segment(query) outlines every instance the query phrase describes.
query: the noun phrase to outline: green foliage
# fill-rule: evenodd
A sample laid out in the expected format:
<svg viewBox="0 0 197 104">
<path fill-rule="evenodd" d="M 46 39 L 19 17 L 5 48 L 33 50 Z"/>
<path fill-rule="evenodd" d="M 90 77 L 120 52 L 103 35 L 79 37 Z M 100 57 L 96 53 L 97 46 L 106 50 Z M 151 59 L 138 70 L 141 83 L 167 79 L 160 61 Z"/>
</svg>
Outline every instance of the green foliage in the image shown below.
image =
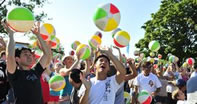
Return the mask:
<svg viewBox="0 0 197 104">
<path fill-rule="evenodd" d="M 160 43 L 161 47 L 158 53 L 162 54 L 165 59 L 167 55 L 166 54 L 171 53 L 179 58 L 181 62 L 185 61 L 186 58 L 191 57 L 196 58 L 197 56 L 197 5 L 197 0 L 164 0 L 161 2 L 160 9 L 155 13 L 151 14 L 152 19 L 146 22 L 142 27 L 145 31 L 145 34 L 143 39 L 139 40 L 139 41 L 136 45 L 136 47 L 141 49 L 142 50 L 144 49 L 142 48 L 147 48 L 150 41 L 154 40 L 158 40 Z"/>
</svg>

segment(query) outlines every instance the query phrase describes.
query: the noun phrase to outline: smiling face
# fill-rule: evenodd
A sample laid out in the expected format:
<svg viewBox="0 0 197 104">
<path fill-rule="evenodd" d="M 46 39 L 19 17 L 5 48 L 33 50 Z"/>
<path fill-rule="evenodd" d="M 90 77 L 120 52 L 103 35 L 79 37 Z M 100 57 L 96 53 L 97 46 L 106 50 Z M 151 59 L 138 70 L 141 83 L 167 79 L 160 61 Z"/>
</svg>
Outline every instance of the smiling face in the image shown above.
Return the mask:
<svg viewBox="0 0 197 104">
<path fill-rule="evenodd" d="M 67 67 L 65 68 L 70 68 L 72 65 L 74 61 L 74 59 L 70 56 L 66 57 L 63 61 L 63 64 Z"/>
<path fill-rule="evenodd" d="M 28 50 L 22 50 L 20 55 L 21 56 L 17 57 L 16 58 L 17 63 L 21 66 L 27 67 L 31 65 L 32 65 L 34 58 L 32 52 L 31 52 Z"/>
<path fill-rule="evenodd" d="M 109 60 L 108 59 L 104 57 L 100 57 L 96 62 L 95 64 L 96 72 L 101 73 L 107 74 L 107 73 L 110 69 L 109 65 L 110 66 Z"/>
</svg>

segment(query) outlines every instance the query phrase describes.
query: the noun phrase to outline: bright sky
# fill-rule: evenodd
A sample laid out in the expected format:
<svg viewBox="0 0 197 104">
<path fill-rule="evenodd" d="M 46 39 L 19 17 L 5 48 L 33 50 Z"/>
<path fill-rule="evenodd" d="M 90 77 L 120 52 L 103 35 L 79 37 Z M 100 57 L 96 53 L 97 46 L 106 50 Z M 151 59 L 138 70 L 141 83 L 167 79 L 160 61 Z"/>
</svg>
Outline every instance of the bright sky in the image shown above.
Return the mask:
<svg viewBox="0 0 197 104">
<path fill-rule="evenodd" d="M 115 5 L 115 6 L 119 8 L 121 14 L 121 18 L 119 28 L 128 32 L 129 33 L 131 38 L 130 43 L 130 55 L 128 56 L 133 56 L 133 51 L 136 49 L 134 45 L 138 42 L 139 39 L 143 38 L 144 34 L 144 30 L 140 28 L 147 20 L 151 19 L 151 13 L 155 13 L 159 8 L 161 0 L 50 0 L 50 4 L 47 4 L 42 8 L 39 9 L 46 11 L 44 12 L 48 14 L 48 18 L 52 18 L 52 20 L 46 20 L 45 22 L 51 23 L 55 28 L 56 32 L 56 36 L 60 39 L 61 44 L 63 44 L 66 53 L 68 53 L 71 49 L 71 43 L 75 41 L 76 40 L 80 41 L 81 43 L 88 44 L 88 41 L 91 37 L 96 31 L 100 31 L 95 25 L 93 21 L 93 16 L 96 9 L 100 4 L 111 3 Z M 103 35 L 102 40 L 102 45 L 108 46 L 113 45 L 113 40 L 111 34 L 111 32 L 103 32 L 101 31 Z M 127 55 L 126 52 L 126 48 L 122 48 L 121 51 Z"/>
</svg>

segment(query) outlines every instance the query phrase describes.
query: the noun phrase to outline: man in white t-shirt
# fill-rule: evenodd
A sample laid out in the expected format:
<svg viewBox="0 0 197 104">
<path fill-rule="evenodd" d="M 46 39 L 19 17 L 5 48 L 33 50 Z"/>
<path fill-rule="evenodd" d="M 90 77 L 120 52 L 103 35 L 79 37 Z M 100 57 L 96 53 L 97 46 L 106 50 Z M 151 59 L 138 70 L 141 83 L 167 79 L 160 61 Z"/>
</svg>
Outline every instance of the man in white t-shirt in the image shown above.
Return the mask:
<svg viewBox="0 0 197 104">
<path fill-rule="evenodd" d="M 191 75 L 190 78 L 193 77 L 197 76 L 197 66 L 195 66 L 194 69 L 195 69 L 194 72 L 193 71 Z"/>
<path fill-rule="evenodd" d="M 105 49 L 99 49 L 99 52 L 102 53 L 102 54 L 97 57 L 94 62 L 94 67 L 96 72 L 96 76 L 95 77 L 90 79 L 91 85 L 91 86 L 88 99 L 89 100 L 89 104 L 114 104 L 115 99 L 115 95 L 117 91 L 120 87 L 121 83 L 124 81 L 124 77 L 126 73 L 126 70 L 121 62 L 114 56 L 109 48 Z M 110 69 L 110 60 L 112 61 L 115 66 L 116 71 L 117 69 L 117 74 L 113 76 L 109 77 L 107 77 L 107 74 Z M 79 90 L 83 90 L 85 89 L 81 89 Z"/>
<path fill-rule="evenodd" d="M 134 81 L 134 90 L 133 97 L 134 95 L 132 102 L 134 102 L 136 98 L 137 93 L 143 90 L 145 90 L 149 92 L 153 97 L 157 95 L 157 94 L 160 90 L 161 86 L 162 87 L 161 83 L 156 75 L 152 74 L 151 71 L 152 66 L 150 62 L 144 62 L 141 67 L 142 69 L 142 73 L 138 75 Z"/>
</svg>

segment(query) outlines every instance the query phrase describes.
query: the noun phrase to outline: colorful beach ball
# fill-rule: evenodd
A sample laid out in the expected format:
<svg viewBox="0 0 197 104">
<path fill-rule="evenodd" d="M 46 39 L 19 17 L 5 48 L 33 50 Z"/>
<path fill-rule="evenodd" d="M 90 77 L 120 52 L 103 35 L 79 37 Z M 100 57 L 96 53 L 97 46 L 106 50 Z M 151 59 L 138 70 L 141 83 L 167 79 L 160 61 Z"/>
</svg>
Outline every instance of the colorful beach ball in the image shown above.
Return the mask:
<svg viewBox="0 0 197 104">
<path fill-rule="evenodd" d="M 43 54 L 44 53 L 40 50 L 36 50 L 34 53 L 34 55 L 35 59 L 39 59 Z"/>
<path fill-rule="evenodd" d="M 75 41 L 71 44 L 71 48 L 74 50 L 78 49 L 77 48 L 81 43 L 79 41 Z"/>
<path fill-rule="evenodd" d="M 141 104 L 150 104 L 152 100 L 152 97 L 147 91 L 143 90 L 138 94 L 138 97 L 137 98 L 140 103 Z"/>
<path fill-rule="evenodd" d="M 193 65 L 195 62 L 196 61 L 192 58 L 188 58 L 186 61 L 188 65 Z"/>
<path fill-rule="evenodd" d="M 155 53 L 154 52 L 150 52 L 150 56 L 153 57 L 155 56 Z"/>
<path fill-rule="evenodd" d="M 102 41 L 100 37 L 96 35 L 94 35 L 94 37 L 93 35 L 89 41 L 89 44 L 92 48 L 96 50 L 101 44 Z"/>
<path fill-rule="evenodd" d="M 7 22 L 10 27 L 17 32 L 27 32 L 31 30 L 34 25 L 34 20 L 35 20 L 34 16 L 31 11 L 26 8 L 21 7 L 17 7 L 19 8 L 16 8 L 10 11 L 7 16 Z"/>
<path fill-rule="evenodd" d="M 59 75 L 54 75 L 56 76 L 51 77 L 49 81 L 49 87 L 54 91 L 59 91 L 63 89 L 66 85 L 66 83 L 64 77 L 63 77 Z"/>
<path fill-rule="evenodd" d="M 130 94 L 128 92 L 124 92 L 124 94 L 125 104 L 130 104 L 131 98 Z"/>
<path fill-rule="evenodd" d="M 100 37 L 101 39 L 102 37 L 102 33 L 98 31 L 94 34 Z"/>
<path fill-rule="evenodd" d="M 174 63 L 175 61 L 175 57 L 176 56 L 172 55 L 170 56 L 169 57 L 169 62 Z"/>
<path fill-rule="evenodd" d="M 40 29 L 40 33 L 44 41 L 45 40 L 49 40 L 50 35 L 56 35 L 55 29 L 54 29 L 53 25 L 48 23 L 44 23 L 41 27 Z"/>
<path fill-rule="evenodd" d="M 113 40 L 115 45 L 118 47 L 122 48 L 128 45 L 130 41 L 130 37 L 129 33 L 128 33 L 125 31 L 120 31 L 116 33 Z"/>
<path fill-rule="evenodd" d="M 76 52 L 76 54 L 80 56 L 81 57 L 79 58 L 84 60 L 90 57 L 91 53 L 89 46 L 85 44 L 81 44 L 77 47 Z"/>
<path fill-rule="evenodd" d="M 58 38 L 57 39 L 55 35 L 50 35 L 49 39 L 51 40 L 48 40 L 49 45 L 50 43 L 51 48 L 55 49 L 60 42 Z"/>
<path fill-rule="evenodd" d="M 114 38 L 114 35 L 118 32 L 122 30 L 120 28 L 116 28 L 112 33 L 112 38 Z"/>
<path fill-rule="evenodd" d="M 160 46 L 159 42 L 154 40 L 155 41 L 151 41 L 149 44 L 149 49 L 152 51 L 157 52 L 160 48 Z"/>
<path fill-rule="evenodd" d="M 93 19 L 95 24 L 100 30 L 105 31 L 111 31 L 117 28 L 120 22 L 120 13 L 117 7 L 114 5 L 110 3 L 103 5 L 98 8 L 97 9 L 95 14 L 94 15 Z"/>
<path fill-rule="evenodd" d="M 161 59 L 162 57 L 162 55 L 160 54 L 158 54 L 158 58 Z"/>
</svg>

